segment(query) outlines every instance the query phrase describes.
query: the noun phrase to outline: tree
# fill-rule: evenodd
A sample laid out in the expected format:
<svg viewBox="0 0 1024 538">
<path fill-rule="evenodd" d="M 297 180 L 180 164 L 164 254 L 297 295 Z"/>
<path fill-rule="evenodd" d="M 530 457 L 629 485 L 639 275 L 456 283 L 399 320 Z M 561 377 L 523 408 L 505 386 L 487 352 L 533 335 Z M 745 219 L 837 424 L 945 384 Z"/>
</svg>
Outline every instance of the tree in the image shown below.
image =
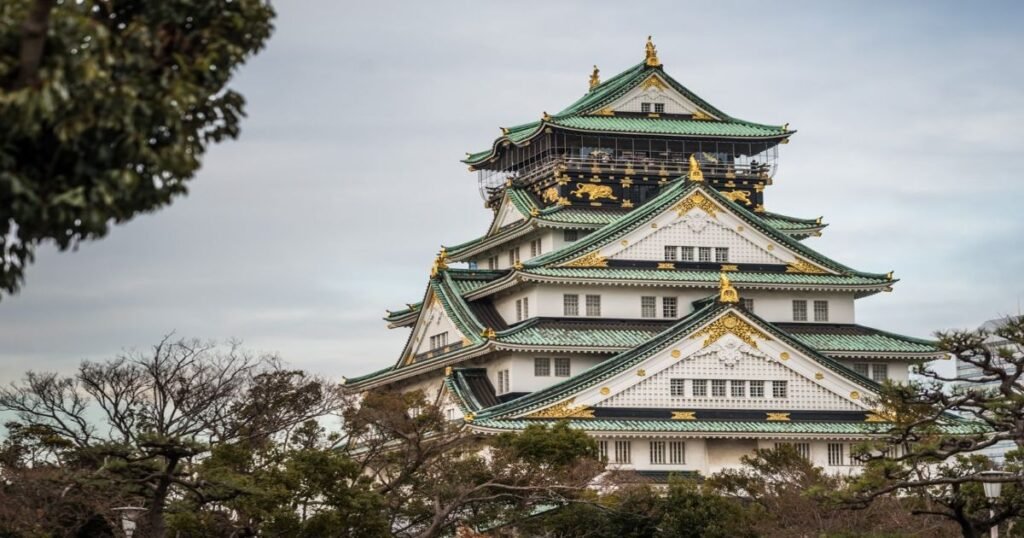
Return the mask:
<svg viewBox="0 0 1024 538">
<path fill-rule="evenodd" d="M 119 497 L 140 499 L 147 509 L 142 527 L 149 537 L 165 536 L 165 511 L 171 501 L 191 500 L 200 504 L 230 499 L 245 492 L 230 480 L 217 480 L 216 476 L 198 477 L 194 469 L 216 448 L 228 445 L 258 446 L 308 420 L 326 415 L 340 404 L 340 393 L 335 385 L 300 371 L 283 369 L 275 357 L 250 355 L 234 343 L 223 350 L 212 343 L 165 338 L 148 354 L 130 353 L 105 362 L 83 362 L 76 375 L 63 377 L 56 374 L 28 372 L 23 381 L 0 389 L 0 409 L 12 412 L 19 418 L 14 431 L 27 428 L 51 445 L 52 464 L 72 473 L 66 477 L 69 488 L 100 487 Z M 72 458 L 78 466 L 66 464 Z"/>
<path fill-rule="evenodd" d="M 866 469 L 845 500 L 855 506 L 864 506 L 893 494 L 911 496 L 921 501 L 913 513 L 943 517 L 955 522 L 965 537 L 981 536 L 992 527 L 1024 516 L 1024 490 L 1021 486 L 1022 452 L 1024 445 L 1024 368 L 1024 318 L 1007 318 L 993 330 L 949 331 L 937 333 L 941 348 L 979 371 L 980 375 L 973 379 L 950 378 L 927 368 L 918 372 L 926 380 L 905 384 L 886 384 L 876 405 L 896 424 L 884 439 L 866 444 L 861 450 Z M 1004 468 L 1009 474 L 1003 477 L 988 477 L 981 473 L 997 466 L 979 451 L 1003 441 L 1012 441 L 1018 448 L 1008 454 Z M 994 500 L 985 498 L 981 484 L 993 481 L 1005 482 L 1002 496 Z M 961 383 L 955 388 L 949 389 L 951 382 Z"/>
<path fill-rule="evenodd" d="M 196 174 L 208 144 L 238 136 L 245 99 L 227 86 L 232 75 L 245 60 L 262 48 L 271 34 L 274 12 L 266 0 L 80 0 L 6 0 L 0 3 L 0 123 L 4 126 L 0 133 L 0 294 L 16 292 L 38 245 L 50 240 L 62 250 L 105 235 L 111 224 L 126 222 L 138 214 L 156 210 L 186 192 L 186 182 Z"/>
</svg>

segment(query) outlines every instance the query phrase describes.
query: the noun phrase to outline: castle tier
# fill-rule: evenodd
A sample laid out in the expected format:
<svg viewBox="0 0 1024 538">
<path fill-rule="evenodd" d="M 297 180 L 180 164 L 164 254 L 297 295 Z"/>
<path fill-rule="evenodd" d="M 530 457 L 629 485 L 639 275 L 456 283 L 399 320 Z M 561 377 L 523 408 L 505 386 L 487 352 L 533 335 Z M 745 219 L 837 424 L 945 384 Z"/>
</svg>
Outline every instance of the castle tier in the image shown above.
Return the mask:
<svg viewBox="0 0 1024 538">
<path fill-rule="evenodd" d="M 786 442 L 826 470 L 845 472 L 857 466 L 850 447 L 886 425 L 870 402 L 884 380 L 907 381 L 908 365 L 942 357 L 934 342 L 898 335 L 856 324 L 855 300 L 890 289 L 896 281 L 891 274 L 859 272 L 820 254 L 801 241 L 821 234 L 823 222 L 765 211 L 764 193 L 775 174 L 778 148 L 795 132 L 784 126 L 756 124 L 730 117 L 666 74 L 649 40 L 645 61 L 602 83 L 595 67 L 587 94 L 561 112 L 505 130 L 489 149 L 466 157 L 494 219 L 482 237 L 444 249 L 433 264 L 423 300 L 387 314 L 388 327 L 412 329 L 406 344 L 394 365 L 346 382 L 356 390 L 422 390 L 452 418 L 485 435 L 563 419 L 594 436 L 611 465 L 662 478 L 672 471 L 707 474 L 735 465 L 750 451 Z"/>
</svg>

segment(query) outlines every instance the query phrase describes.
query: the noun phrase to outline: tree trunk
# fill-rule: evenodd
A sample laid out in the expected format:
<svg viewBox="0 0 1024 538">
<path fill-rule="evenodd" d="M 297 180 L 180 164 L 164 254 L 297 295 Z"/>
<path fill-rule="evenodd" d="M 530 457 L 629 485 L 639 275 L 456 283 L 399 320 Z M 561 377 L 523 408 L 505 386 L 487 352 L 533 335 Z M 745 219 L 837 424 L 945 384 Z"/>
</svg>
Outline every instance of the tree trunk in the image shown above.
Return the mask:
<svg viewBox="0 0 1024 538">
<path fill-rule="evenodd" d="M 56 0 L 35 0 L 23 25 L 20 45 L 18 74 L 14 84 L 14 89 L 18 89 L 38 83 L 38 72 L 42 59 L 46 37 L 49 26 L 50 13 L 54 6 Z"/>
<path fill-rule="evenodd" d="M 159 478 L 150 506 L 146 512 L 144 534 L 145 538 L 166 538 L 166 527 L 164 519 L 164 512 L 171 483 L 171 479 L 177 467 L 178 458 L 169 458 L 165 468 L 164 474 Z"/>
</svg>

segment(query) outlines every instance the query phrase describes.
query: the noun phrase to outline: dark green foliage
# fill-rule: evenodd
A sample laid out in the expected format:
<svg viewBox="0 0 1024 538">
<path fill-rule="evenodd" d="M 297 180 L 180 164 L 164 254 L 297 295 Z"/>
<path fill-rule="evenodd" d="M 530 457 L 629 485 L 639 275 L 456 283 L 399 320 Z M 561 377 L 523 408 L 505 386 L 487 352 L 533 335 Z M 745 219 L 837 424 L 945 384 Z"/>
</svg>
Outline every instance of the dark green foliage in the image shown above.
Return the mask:
<svg viewBox="0 0 1024 538">
<path fill-rule="evenodd" d="M 517 458 L 533 463 L 541 462 L 560 467 L 576 462 L 581 458 L 598 458 L 597 442 L 582 431 L 570 429 L 568 422 L 562 421 L 549 428 L 543 425 L 529 425 L 520 433 L 514 434 L 506 433 L 498 437 L 494 446 L 508 450 Z"/>
<path fill-rule="evenodd" d="M 139 213 L 156 210 L 186 192 L 186 182 L 195 175 L 208 144 L 237 136 L 245 99 L 227 86 L 232 75 L 247 58 L 262 48 L 271 34 L 274 12 L 266 0 L 91 0 L 54 2 L 50 0 L 6 0 L 0 3 L 0 148 L 0 292 L 16 292 L 37 245 L 50 240 L 62 249 L 105 235 L 112 224 L 126 222 Z"/>
</svg>

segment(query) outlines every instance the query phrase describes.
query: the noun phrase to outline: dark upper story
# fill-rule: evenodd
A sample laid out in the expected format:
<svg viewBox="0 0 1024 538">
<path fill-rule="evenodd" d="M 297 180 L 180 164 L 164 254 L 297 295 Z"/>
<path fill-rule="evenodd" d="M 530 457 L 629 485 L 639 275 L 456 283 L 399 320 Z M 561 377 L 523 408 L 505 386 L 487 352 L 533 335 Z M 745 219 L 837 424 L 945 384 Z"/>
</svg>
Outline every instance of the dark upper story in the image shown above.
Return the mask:
<svg viewBox="0 0 1024 538">
<path fill-rule="evenodd" d="M 502 136 L 495 140 L 490 149 L 469 155 L 464 160 L 477 174 L 482 197 L 493 206 L 509 184 L 530 189 L 548 201 L 593 206 L 615 204 L 629 209 L 656 195 L 669 178 L 690 175 L 696 167 L 710 185 L 755 209 L 763 206 L 763 189 L 770 184 L 777 165 L 778 146 L 794 133 L 786 126 L 764 125 L 733 118 L 700 98 L 665 73 L 653 45 L 649 41 L 645 61 L 602 83 L 595 67 L 588 94 L 554 116 L 544 113 L 539 121 L 502 129 Z"/>
</svg>

